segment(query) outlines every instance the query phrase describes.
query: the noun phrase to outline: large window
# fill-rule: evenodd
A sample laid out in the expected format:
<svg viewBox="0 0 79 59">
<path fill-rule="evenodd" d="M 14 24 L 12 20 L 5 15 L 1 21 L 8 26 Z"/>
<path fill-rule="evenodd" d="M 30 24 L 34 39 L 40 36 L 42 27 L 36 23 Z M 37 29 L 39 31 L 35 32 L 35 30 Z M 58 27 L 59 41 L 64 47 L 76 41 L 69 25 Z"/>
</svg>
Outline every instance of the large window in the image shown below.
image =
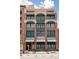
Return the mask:
<svg viewBox="0 0 79 59">
<path fill-rule="evenodd" d="M 26 33 L 26 37 L 34 37 L 34 31 L 27 31 Z"/>
<path fill-rule="evenodd" d="M 47 37 L 55 37 L 56 35 L 55 36 L 55 31 L 48 31 L 47 33 Z"/>
<path fill-rule="evenodd" d="M 26 20 L 34 20 L 34 15 L 27 15 L 26 18 Z"/>
<path fill-rule="evenodd" d="M 42 14 L 38 14 L 36 17 L 37 22 L 36 27 L 37 32 L 37 36 L 44 36 L 45 32 L 44 31 L 44 25 L 45 27 L 44 22 L 44 15 Z"/>
</svg>

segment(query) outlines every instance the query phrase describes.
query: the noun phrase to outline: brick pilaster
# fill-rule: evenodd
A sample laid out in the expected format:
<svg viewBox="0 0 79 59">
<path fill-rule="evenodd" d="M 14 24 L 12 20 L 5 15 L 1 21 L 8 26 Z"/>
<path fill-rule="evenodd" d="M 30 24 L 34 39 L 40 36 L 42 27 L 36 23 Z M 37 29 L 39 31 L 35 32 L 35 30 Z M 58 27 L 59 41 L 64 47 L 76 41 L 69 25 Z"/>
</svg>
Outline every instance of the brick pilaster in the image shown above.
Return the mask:
<svg viewBox="0 0 79 59">
<path fill-rule="evenodd" d="M 45 16 L 44 22 L 45 24 L 45 29 L 44 30 L 45 34 L 44 32 L 45 36 L 45 50 L 47 50 L 47 35 L 46 31 L 47 33 L 46 28 L 46 23 L 45 22 L 46 18 L 46 14 Z"/>
<path fill-rule="evenodd" d="M 36 14 L 35 16 L 35 22 L 34 33 L 34 48 L 36 51 Z"/>
<path fill-rule="evenodd" d="M 22 7 L 22 39 L 23 47 L 23 51 L 27 50 L 26 49 L 26 41 L 25 43 L 26 37 L 26 23 L 24 22 L 26 19 L 26 14 L 24 12 L 24 7 Z"/>
</svg>

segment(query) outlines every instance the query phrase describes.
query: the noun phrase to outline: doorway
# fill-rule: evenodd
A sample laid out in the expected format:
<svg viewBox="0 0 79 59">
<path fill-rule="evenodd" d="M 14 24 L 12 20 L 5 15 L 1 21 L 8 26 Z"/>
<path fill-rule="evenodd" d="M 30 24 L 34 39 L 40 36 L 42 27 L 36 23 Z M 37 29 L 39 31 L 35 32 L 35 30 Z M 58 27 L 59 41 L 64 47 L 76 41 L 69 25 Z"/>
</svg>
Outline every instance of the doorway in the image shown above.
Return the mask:
<svg viewBox="0 0 79 59">
<path fill-rule="evenodd" d="M 44 44 L 45 46 L 44 42 L 37 42 L 37 50 L 44 50 L 45 49 Z"/>
<path fill-rule="evenodd" d="M 34 43 L 32 42 L 26 42 L 26 50 L 31 51 L 33 48 Z"/>
</svg>

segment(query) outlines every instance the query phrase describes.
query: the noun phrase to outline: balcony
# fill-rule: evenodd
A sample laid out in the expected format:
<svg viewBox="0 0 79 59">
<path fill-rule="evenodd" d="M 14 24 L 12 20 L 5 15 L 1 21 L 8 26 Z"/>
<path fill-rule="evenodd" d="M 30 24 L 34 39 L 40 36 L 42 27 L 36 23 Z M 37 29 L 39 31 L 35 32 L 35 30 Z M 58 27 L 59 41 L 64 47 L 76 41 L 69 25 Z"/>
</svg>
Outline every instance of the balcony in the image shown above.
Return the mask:
<svg viewBox="0 0 79 59">
<path fill-rule="evenodd" d="M 47 42 L 56 42 L 56 37 L 47 37 Z"/>
<path fill-rule="evenodd" d="M 45 37 L 43 36 L 40 37 L 39 35 L 37 38 L 37 42 L 45 42 Z"/>
<path fill-rule="evenodd" d="M 24 41 L 29 42 L 34 42 L 34 37 L 26 37 L 26 40 Z"/>
</svg>

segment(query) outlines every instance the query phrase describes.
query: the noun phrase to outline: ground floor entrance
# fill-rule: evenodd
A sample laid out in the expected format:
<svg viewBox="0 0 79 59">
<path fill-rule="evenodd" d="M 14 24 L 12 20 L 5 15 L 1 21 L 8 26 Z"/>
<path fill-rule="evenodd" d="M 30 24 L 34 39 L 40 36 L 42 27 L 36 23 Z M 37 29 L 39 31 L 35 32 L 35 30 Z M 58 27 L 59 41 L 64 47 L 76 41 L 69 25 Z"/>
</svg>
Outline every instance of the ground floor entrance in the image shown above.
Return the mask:
<svg viewBox="0 0 79 59">
<path fill-rule="evenodd" d="M 34 42 L 26 42 L 26 50 L 33 50 L 34 48 Z"/>
<path fill-rule="evenodd" d="M 43 42 L 37 42 L 36 49 L 39 50 L 45 50 L 45 43 Z"/>
<path fill-rule="evenodd" d="M 36 42 L 36 50 L 45 50 L 45 42 Z M 48 50 L 56 49 L 56 42 L 47 42 L 47 46 L 46 44 Z M 34 50 L 35 46 L 34 48 L 34 42 L 26 42 L 26 50 Z"/>
<path fill-rule="evenodd" d="M 56 42 L 47 42 L 47 46 L 48 50 L 52 50 L 53 48 L 53 50 L 56 49 Z"/>
</svg>

